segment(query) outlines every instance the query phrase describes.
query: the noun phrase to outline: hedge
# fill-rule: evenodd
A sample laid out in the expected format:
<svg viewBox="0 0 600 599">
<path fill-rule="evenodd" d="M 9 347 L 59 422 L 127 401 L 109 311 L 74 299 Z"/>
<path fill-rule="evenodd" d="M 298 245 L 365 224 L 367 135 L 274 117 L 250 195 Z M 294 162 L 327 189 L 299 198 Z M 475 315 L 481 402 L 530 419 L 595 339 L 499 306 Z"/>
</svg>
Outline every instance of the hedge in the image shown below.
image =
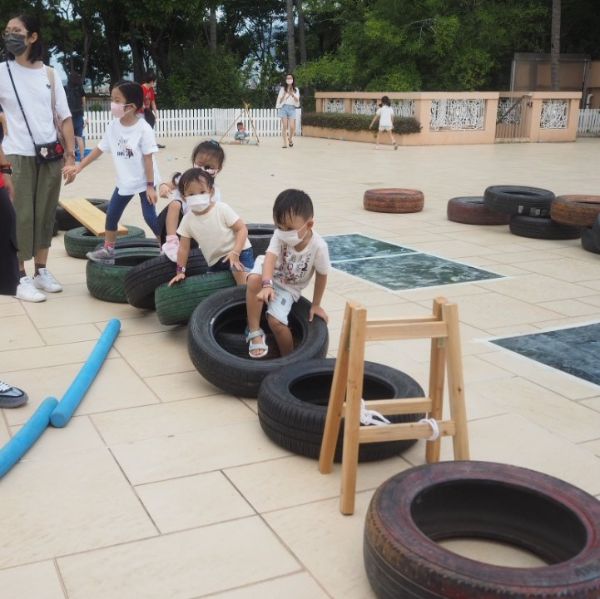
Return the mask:
<svg viewBox="0 0 600 599">
<path fill-rule="evenodd" d="M 302 125 L 355 131 L 368 130 L 373 117 L 368 115 L 352 114 L 344 113 L 302 112 Z M 409 117 L 394 117 L 394 133 L 405 134 L 419 133 L 422 127 L 415 118 Z M 377 130 L 377 123 L 375 123 L 374 130 Z"/>
</svg>

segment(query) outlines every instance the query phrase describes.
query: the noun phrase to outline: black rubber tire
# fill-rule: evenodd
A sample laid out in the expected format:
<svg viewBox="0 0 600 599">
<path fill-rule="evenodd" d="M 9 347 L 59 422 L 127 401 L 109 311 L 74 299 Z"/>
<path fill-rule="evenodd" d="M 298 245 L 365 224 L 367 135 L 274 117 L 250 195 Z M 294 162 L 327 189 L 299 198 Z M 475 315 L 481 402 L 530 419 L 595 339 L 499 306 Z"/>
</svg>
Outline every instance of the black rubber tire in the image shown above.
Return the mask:
<svg viewBox="0 0 600 599">
<path fill-rule="evenodd" d="M 229 333 L 242 334 L 246 326 L 246 286 L 237 287 L 220 291 L 214 294 L 199 305 L 191 316 L 188 326 L 188 351 L 195 368 L 210 382 L 230 394 L 245 397 L 256 397 L 261 383 L 269 373 L 286 368 L 309 359 L 326 357 L 328 345 L 328 332 L 326 323 L 317 317 L 309 324 L 308 319 L 311 302 L 303 298 L 294 304 L 289 315 L 289 322 L 295 341 L 295 350 L 285 357 L 274 357 L 271 351 L 265 358 L 257 359 L 251 358 L 246 351 L 243 357 L 231 354 L 226 347 L 219 345 L 220 333 Z M 264 317 L 260 325 L 266 333 L 271 332 Z"/>
<path fill-rule="evenodd" d="M 581 236 L 581 245 L 583 249 L 589 252 L 600 254 L 600 246 L 597 242 L 597 237 L 594 232 L 591 228 L 583 228 Z"/>
<path fill-rule="evenodd" d="M 513 215 L 518 215 L 536 217 L 549 217 L 551 204 L 555 196 L 552 191 L 539 188 L 523 186 L 498 185 L 488 187 L 484 193 L 484 203 L 487 208 L 492 211 Z"/>
<path fill-rule="evenodd" d="M 486 225 L 507 225 L 511 216 L 505 214 L 489 210 L 485 205 L 482 196 L 468 196 L 466 197 L 456 197 L 449 200 L 447 206 L 447 217 L 450 221 L 463 224 Z"/>
<path fill-rule="evenodd" d="M 67 231 L 81 226 L 81 223 L 68 212 L 63 207 L 59 205 L 56 210 L 56 220 L 59 230 Z M 109 200 L 91 198 L 85 198 L 97 208 L 103 212 L 106 213 L 109 204 Z"/>
<path fill-rule="evenodd" d="M 235 281 L 230 271 L 223 271 L 192 276 L 170 287 L 166 283 L 159 286 L 155 291 L 155 305 L 158 318 L 162 324 L 169 325 L 186 324 L 196 307 L 208 297 L 217 291 L 235 286 Z"/>
<path fill-rule="evenodd" d="M 322 359 L 302 362 L 270 374 L 263 381 L 258 392 L 258 411 L 259 421 L 264 432 L 273 442 L 294 453 L 318 460 L 324 428 L 330 391 L 336 359 Z M 363 397 L 367 403 L 372 399 L 389 399 L 407 397 L 423 397 L 425 393 L 418 383 L 405 373 L 387 366 L 364 361 Z M 415 440 L 362 444 L 359 448 L 359 461 L 363 462 L 379 460 L 398 455 L 414 444 Z M 388 416 L 392 422 L 414 422 L 424 417 L 424 414 Z M 335 462 L 341 462 L 343 438 L 343 427 L 342 423 L 335 453 Z"/>
<path fill-rule="evenodd" d="M 580 489 L 553 477 L 523 468 L 490 462 L 458 461 L 420 466 L 397 474 L 382 484 L 374 494 L 367 512 L 364 535 L 364 559 L 367 575 L 376 596 L 381 599 L 442 599 L 451 598 L 477 599 L 591 599 L 600 597 L 600 502 Z M 438 545 L 437 541 L 452 538 L 485 538 L 521 547 L 537 555 L 551 565 L 522 568 L 497 566 L 460 556 Z"/>
<path fill-rule="evenodd" d="M 153 248 L 160 249 L 158 241 L 155 237 L 150 238 L 117 238 L 115 245 L 115 249 L 140 248 Z M 103 243 L 99 243 L 94 249 L 98 249 L 103 247 Z"/>
<path fill-rule="evenodd" d="M 512 216 L 510 220 L 509 227 L 510 232 L 515 235 L 529 238 L 561 240 L 578 239 L 581 235 L 581 228 L 558 224 L 549 218 L 542 217 L 520 216 Z"/>
<path fill-rule="evenodd" d="M 155 308 L 155 291 L 161 284 L 169 282 L 176 272 L 176 265 L 163 255 L 135 267 L 128 273 L 125 279 L 125 292 L 129 303 L 136 308 L 151 310 Z M 207 271 L 207 264 L 200 250 L 192 250 L 189 255 L 186 271 L 187 276 L 203 274 Z"/>
<path fill-rule="evenodd" d="M 53 237 L 55 237 L 59 234 L 59 230 L 58 225 L 56 221 L 56 219 L 53 226 Z"/>
<path fill-rule="evenodd" d="M 65 232 L 64 237 L 64 243 L 67 254 L 72 257 L 81 259 L 86 258 L 86 253 L 93 250 L 104 241 L 104 237 L 94 235 L 84 227 L 78 227 Z M 121 237 L 125 239 L 140 238 L 145 238 L 145 233 L 143 229 L 134 226 L 126 225 L 128 233 Z"/>
<path fill-rule="evenodd" d="M 103 301 L 118 303 L 127 303 L 124 287 L 125 275 L 135 266 L 159 255 L 159 248 L 129 248 L 127 249 L 116 249 L 115 254 L 115 264 L 111 265 L 95 262 L 88 260 L 86 268 L 86 281 L 88 290 L 93 297 Z"/>
<path fill-rule="evenodd" d="M 591 229 L 592 229 L 592 235 L 594 239 L 596 246 L 600 247 L 600 214 L 596 219 Z"/>
<path fill-rule="evenodd" d="M 265 254 L 269 244 L 275 228 L 273 224 L 249 223 L 251 224 L 247 224 L 248 232 L 248 237 L 252 247 L 255 257 L 261 255 Z"/>
</svg>

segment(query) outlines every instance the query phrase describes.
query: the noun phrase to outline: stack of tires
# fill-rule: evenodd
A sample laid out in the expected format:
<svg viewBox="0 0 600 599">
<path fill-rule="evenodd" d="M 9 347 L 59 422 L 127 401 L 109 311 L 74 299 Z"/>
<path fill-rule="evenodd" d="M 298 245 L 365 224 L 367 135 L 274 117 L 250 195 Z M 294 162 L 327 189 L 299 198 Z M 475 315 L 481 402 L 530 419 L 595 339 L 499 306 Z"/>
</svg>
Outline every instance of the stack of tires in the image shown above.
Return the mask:
<svg viewBox="0 0 600 599">
<path fill-rule="evenodd" d="M 579 228 L 581 232 L 581 246 L 587 251 L 600 254 L 600 196 L 594 195 L 563 195 L 556 198 L 552 204 L 551 211 L 551 216 L 553 220 L 566 226 L 575 227 Z"/>
</svg>

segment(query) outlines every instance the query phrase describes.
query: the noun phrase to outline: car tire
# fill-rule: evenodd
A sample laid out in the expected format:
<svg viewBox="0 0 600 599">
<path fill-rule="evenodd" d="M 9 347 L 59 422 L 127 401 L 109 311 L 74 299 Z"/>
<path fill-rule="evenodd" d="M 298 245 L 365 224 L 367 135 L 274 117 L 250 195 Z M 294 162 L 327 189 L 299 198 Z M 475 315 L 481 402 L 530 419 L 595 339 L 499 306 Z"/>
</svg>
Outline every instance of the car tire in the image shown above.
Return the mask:
<svg viewBox="0 0 600 599">
<path fill-rule="evenodd" d="M 514 215 L 537 217 L 546 217 L 550 216 L 551 204 L 555 196 L 553 192 L 545 189 L 524 186 L 504 185 L 489 186 L 484 193 L 484 204 L 491 211 Z"/>
<path fill-rule="evenodd" d="M 397 188 L 368 189 L 364 194 L 363 199 L 363 206 L 365 210 L 369 211 L 391 213 L 411 213 L 423 210 L 424 204 L 424 194 L 420 190 Z"/>
<path fill-rule="evenodd" d="M 64 243 L 67 254 L 72 257 L 82 259 L 86 258 L 87 252 L 94 250 L 98 245 L 104 243 L 104 237 L 94 235 L 84 227 L 78 227 L 65 232 L 64 237 Z M 129 240 L 145 238 L 145 233 L 143 229 L 134 226 L 126 225 L 128 233 L 120 238 Z"/>
<path fill-rule="evenodd" d="M 557 222 L 568 225 L 584 227 L 592 227 L 600 214 L 600 195 L 563 195 L 557 197 L 552 204 L 551 213 L 551 217 Z"/>
<path fill-rule="evenodd" d="M 484 203 L 483 196 L 453 197 L 447 204 L 447 216 L 448 220 L 462 224 L 485 225 L 507 225 L 510 219 L 510 215 L 489 210 Z"/>
<path fill-rule="evenodd" d="M 581 235 L 581 228 L 569 226 L 557 223 L 549 218 L 541 217 L 519 216 L 515 215 L 510 218 L 509 229 L 512 234 L 519 236 L 538 239 L 546 239 L 561 240 L 578 239 Z"/>
</svg>

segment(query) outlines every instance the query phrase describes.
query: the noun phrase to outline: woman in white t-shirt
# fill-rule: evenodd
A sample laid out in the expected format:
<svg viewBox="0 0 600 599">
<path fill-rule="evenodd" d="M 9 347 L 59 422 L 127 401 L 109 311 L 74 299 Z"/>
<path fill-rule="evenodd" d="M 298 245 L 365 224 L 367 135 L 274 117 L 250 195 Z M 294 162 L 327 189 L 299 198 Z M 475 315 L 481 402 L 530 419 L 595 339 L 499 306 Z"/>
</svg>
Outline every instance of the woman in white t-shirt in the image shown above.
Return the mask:
<svg viewBox="0 0 600 599">
<path fill-rule="evenodd" d="M 391 106 L 390 100 L 388 96 L 383 96 L 381 99 L 381 105 L 377 110 L 369 127 L 370 129 L 378 118 L 379 120 L 379 126 L 377 136 L 375 149 L 379 149 L 379 144 L 381 132 L 387 132 L 389 135 L 395 151 L 397 149 L 397 145 L 393 136 L 393 124 L 394 112 Z"/>
<path fill-rule="evenodd" d="M 291 74 L 286 74 L 285 83 L 282 83 L 278 96 L 276 104 L 282 124 L 283 148 L 293 147 L 293 139 L 296 129 L 296 110 L 300 105 L 300 93 L 295 84 L 294 76 Z"/>
<path fill-rule="evenodd" d="M 47 298 L 42 291 L 58 292 L 63 289 L 46 267 L 54 227 L 55 213 L 60 191 L 63 164 L 71 165 L 75 162 L 73 125 L 64 89 L 59 78 L 51 67 L 46 67 L 42 61 L 43 49 L 39 21 L 34 17 L 22 15 L 9 20 L 4 31 L 4 43 L 7 53 L 7 61 L 0 64 L 0 98 L 7 124 L 7 131 L 2 143 L 7 162 L 1 165 L 8 187 L 14 189 L 14 203 L 17 219 L 17 234 L 20 278 L 16 293 L 17 298 L 25 301 L 40 302 Z M 43 161 L 37 157 L 35 145 L 44 145 L 39 154 L 50 156 L 49 149 L 57 156 L 57 160 Z M 35 274 L 33 279 L 27 276 L 24 263 L 34 257 Z M 58 141 L 55 117 L 64 137 L 64 148 Z M 64 162 L 59 153 L 64 149 Z"/>
<path fill-rule="evenodd" d="M 111 112 L 115 118 L 109 124 L 100 143 L 79 165 L 64 170 L 76 175 L 105 152 L 111 152 L 117 176 L 117 184 L 110 201 L 106 217 L 106 229 L 104 247 L 86 254 L 90 260 L 114 265 L 116 239 L 119 220 L 129 202 L 135 194 L 139 194 L 144 219 L 152 231 L 157 234 L 157 224 L 155 180 L 155 166 L 153 156 L 158 151 L 154 131 L 146 121 L 137 117 L 137 112 L 143 105 L 143 91 L 140 84 L 130 81 L 121 81 L 115 84 L 111 92 Z"/>
</svg>

